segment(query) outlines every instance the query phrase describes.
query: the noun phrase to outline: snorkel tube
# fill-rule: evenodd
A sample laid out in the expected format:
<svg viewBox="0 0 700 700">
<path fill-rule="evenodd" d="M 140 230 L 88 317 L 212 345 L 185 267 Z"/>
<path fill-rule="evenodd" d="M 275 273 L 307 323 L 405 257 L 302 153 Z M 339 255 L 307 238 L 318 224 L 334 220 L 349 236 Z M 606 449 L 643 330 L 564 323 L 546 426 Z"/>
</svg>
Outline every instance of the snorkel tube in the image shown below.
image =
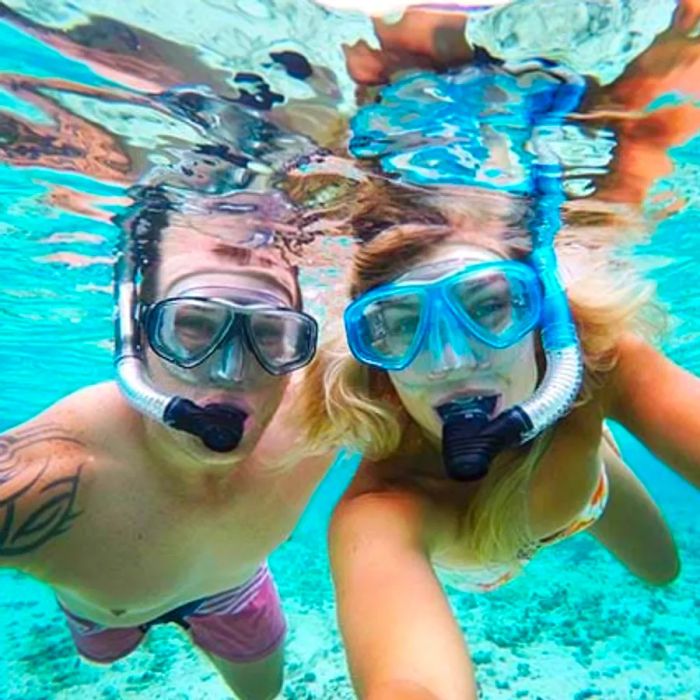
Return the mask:
<svg viewBox="0 0 700 700">
<path fill-rule="evenodd" d="M 545 374 L 533 397 L 489 420 L 491 406 L 488 398 L 475 398 L 462 403 L 456 402 L 443 406 L 440 411 L 443 422 L 443 462 L 449 477 L 464 481 L 472 481 L 485 477 L 492 459 L 503 449 L 528 442 L 557 421 L 568 411 L 578 395 L 583 379 L 583 360 L 575 326 L 560 277 L 554 247 L 554 240 L 561 227 L 561 207 L 565 199 L 562 166 L 545 139 L 580 102 L 585 86 L 581 78 L 559 69 L 550 71 L 562 80 L 546 113 L 540 113 L 533 124 L 532 142 L 538 159 L 532 165 L 533 214 L 529 224 L 534 246 L 529 261 L 538 274 L 543 288 L 543 305 L 541 323 L 541 338 L 546 360 Z"/>
<path fill-rule="evenodd" d="M 541 336 L 546 362 L 545 375 L 532 397 L 489 420 L 493 398 L 471 398 L 464 402 L 455 401 L 440 407 L 440 414 L 443 419 L 443 462 L 448 475 L 456 480 L 471 481 L 481 479 L 486 475 L 491 461 L 504 448 L 526 443 L 552 425 L 568 411 L 579 392 L 583 378 L 583 361 L 574 323 L 563 287 L 558 274 L 553 241 L 548 237 L 558 230 L 562 195 L 559 174 L 555 175 L 556 166 L 538 165 L 540 186 L 550 188 L 540 191 L 536 204 L 533 233 L 536 243 L 530 257 L 531 263 L 537 272 L 543 286 L 543 301 L 541 325 Z"/>
<path fill-rule="evenodd" d="M 202 407 L 183 397 L 166 394 L 156 389 L 151 383 L 146 369 L 140 336 L 140 325 L 138 317 L 138 284 L 139 270 L 138 257 L 135 250 L 134 237 L 140 234 L 138 227 L 146 224 L 138 215 L 130 227 L 126 219 L 127 229 L 123 231 L 123 242 L 115 267 L 115 300 L 116 308 L 115 331 L 115 354 L 114 359 L 117 382 L 124 396 L 134 408 L 143 414 L 174 429 L 186 432 L 199 438 L 207 448 L 215 452 L 224 453 L 236 450 L 242 439 L 247 415 L 235 406 L 224 404 L 213 404 Z M 165 199 L 156 187 L 161 199 Z"/>
</svg>

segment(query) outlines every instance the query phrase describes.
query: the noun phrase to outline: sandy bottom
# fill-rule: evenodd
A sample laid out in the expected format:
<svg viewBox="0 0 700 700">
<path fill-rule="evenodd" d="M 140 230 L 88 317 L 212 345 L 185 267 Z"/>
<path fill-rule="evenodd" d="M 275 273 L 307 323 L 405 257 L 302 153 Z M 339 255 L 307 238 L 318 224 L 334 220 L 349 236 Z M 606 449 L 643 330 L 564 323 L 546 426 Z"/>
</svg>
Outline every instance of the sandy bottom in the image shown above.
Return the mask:
<svg viewBox="0 0 700 700">
<path fill-rule="evenodd" d="M 632 578 L 584 536 L 548 551 L 530 566 L 525 577 L 490 595 L 454 594 L 450 598 L 470 642 L 483 697 L 496 700 L 519 698 L 550 700 L 597 698 L 644 700 L 673 698 L 700 699 L 700 558 L 691 554 L 699 529 L 689 522 L 679 537 L 685 560 L 681 579 L 666 589 L 650 589 Z M 10 571 L 0 576 L 2 635 L 0 642 L 0 699 L 5 700 L 79 700 L 131 698 L 206 699 L 218 700 L 231 697 L 216 675 L 173 625 L 153 629 L 141 648 L 127 658 L 103 669 L 78 658 L 60 613 L 48 588 Z M 316 537 L 288 543 L 272 560 L 290 624 L 285 699 L 352 698 L 337 628 L 322 541 Z"/>
<path fill-rule="evenodd" d="M 698 546 L 700 499 L 686 487 L 677 491 L 675 486 L 663 494 L 662 503 L 676 535 L 683 559 L 683 575 L 671 586 L 658 590 L 638 582 L 585 534 L 543 552 L 520 579 L 491 594 L 450 593 L 451 602 L 470 643 L 483 699 L 580 700 L 591 698 L 630 700 L 672 699 L 700 700 L 700 550 Z M 0 572 L 0 700 L 80 700 L 137 698 L 179 700 L 221 700 L 232 697 L 207 662 L 192 648 L 176 626 L 156 627 L 137 651 L 108 667 L 94 666 L 78 658 L 61 614 L 49 589 L 15 572 Z M 323 537 L 317 512 L 271 560 L 290 626 L 284 698 L 298 700 L 353 698 L 336 623 Z"/>
</svg>

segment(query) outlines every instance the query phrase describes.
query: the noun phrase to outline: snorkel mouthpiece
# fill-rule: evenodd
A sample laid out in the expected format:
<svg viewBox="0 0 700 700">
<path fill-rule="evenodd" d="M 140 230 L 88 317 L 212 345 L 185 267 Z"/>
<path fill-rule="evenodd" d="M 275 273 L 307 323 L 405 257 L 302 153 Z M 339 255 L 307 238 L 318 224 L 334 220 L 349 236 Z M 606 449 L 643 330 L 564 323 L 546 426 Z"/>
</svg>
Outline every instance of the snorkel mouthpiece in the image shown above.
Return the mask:
<svg viewBox="0 0 700 700">
<path fill-rule="evenodd" d="M 501 414 L 495 420 L 490 419 L 496 404 L 496 396 L 488 397 L 471 397 L 448 402 L 437 407 L 437 411 L 443 422 L 442 441 L 443 464 L 449 477 L 461 481 L 475 481 L 481 479 L 487 474 L 490 463 L 497 454 L 507 446 L 519 443 L 521 435 L 532 427 L 527 415 L 517 406 Z"/>
<path fill-rule="evenodd" d="M 212 404 L 202 407 L 187 399 L 176 397 L 168 405 L 163 416 L 163 421 L 170 427 L 187 432 L 200 438 L 205 446 L 212 451 L 223 453 L 235 450 L 241 442 L 244 431 L 244 424 L 247 417 L 246 413 L 234 406 L 222 403 Z"/>
</svg>

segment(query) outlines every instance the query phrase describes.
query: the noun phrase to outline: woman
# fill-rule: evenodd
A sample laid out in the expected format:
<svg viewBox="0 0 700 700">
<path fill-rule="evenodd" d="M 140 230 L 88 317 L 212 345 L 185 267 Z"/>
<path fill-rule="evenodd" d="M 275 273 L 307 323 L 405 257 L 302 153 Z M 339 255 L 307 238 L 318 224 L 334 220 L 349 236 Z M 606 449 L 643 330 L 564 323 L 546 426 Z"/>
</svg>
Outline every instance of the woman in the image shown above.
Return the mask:
<svg viewBox="0 0 700 700">
<path fill-rule="evenodd" d="M 320 444 L 349 443 L 366 455 L 354 480 L 336 510 L 329 536 L 341 625 L 355 685 L 361 698 L 437 698 L 444 700 L 475 697 L 473 676 L 462 636 L 434 571 L 468 590 L 489 591 L 515 577 L 538 550 L 585 528 L 639 578 L 657 586 L 675 579 L 679 565 L 672 536 L 648 493 L 622 460 L 604 424 L 607 418 L 620 422 L 684 477 L 700 485 L 700 420 L 694 410 L 700 399 L 700 381 L 662 357 L 644 338 L 651 330 L 652 289 L 592 240 L 566 228 L 557 238 L 557 250 L 568 298 L 578 330 L 585 363 L 585 381 L 574 410 L 528 444 L 499 453 L 483 480 L 460 482 L 447 478 L 441 457 L 443 412 L 456 402 L 478 404 L 490 419 L 530 397 L 543 376 L 543 353 L 539 336 L 539 286 L 527 261 L 531 241 L 505 196 L 461 193 L 458 205 L 438 201 L 382 199 L 380 189 L 364 197 L 360 215 L 353 222 L 364 242 L 353 260 L 346 324 L 349 347 L 316 364 L 307 391 L 306 410 Z M 313 401 L 322 390 L 327 394 L 323 407 Z"/>
</svg>

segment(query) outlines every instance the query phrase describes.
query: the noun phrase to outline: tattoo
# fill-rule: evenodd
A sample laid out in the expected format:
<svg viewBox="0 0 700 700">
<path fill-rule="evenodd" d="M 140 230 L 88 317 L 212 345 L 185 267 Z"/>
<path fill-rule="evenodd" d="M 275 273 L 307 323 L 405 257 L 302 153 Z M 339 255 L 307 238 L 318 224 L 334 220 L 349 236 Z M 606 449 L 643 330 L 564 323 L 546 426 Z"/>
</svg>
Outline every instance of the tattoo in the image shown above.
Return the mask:
<svg viewBox="0 0 700 700">
<path fill-rule="evenodd" d="M 21 452 L 40 443 L 71 443 L 77 445 L 83 444 L 54 427 L 40 426 L 22 430 L 0 438 L 0 556 L 20 556 L 36 550 L 49 540 L 66 532 L 74 519 L 81 514 L 74 509 L 83 464 L 75 466 L 74 474 L 47 481 L 41 477 L 50 476 L 50 469 L 55 460 L 50 454 L 40 460 L 21 460 Z M 33 504 L 29 514 L 19 514 L 19 504 L 22 499 Z M 47 453 L 53 449 L 47 445 Z"/>
</svg>

